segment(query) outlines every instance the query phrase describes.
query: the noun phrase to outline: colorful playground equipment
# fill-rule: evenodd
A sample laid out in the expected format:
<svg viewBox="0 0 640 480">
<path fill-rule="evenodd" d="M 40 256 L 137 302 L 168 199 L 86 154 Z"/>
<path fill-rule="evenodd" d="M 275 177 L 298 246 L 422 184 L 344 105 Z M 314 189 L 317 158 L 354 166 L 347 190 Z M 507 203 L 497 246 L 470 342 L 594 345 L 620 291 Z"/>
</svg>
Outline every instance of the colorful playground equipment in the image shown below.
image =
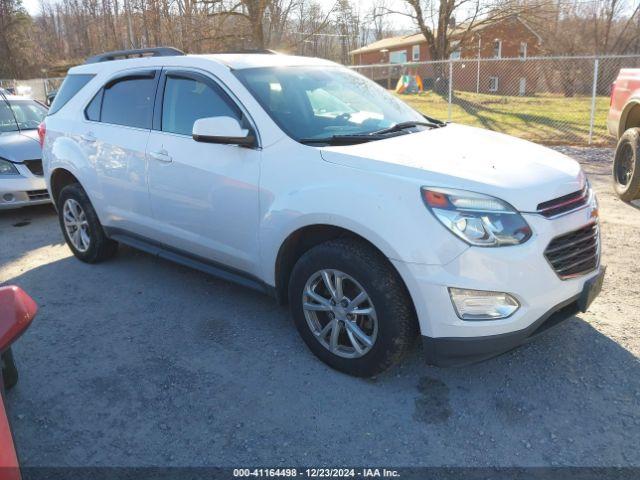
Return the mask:
<svg viewBox="0 0 640 480">
<path fill-rule="evenodd" d="M 397 83 L 395 91 L 399 94 L 415 94 L 423 92 L 423 85 L 422 80 L 419 75 L 402 74 Z"/>
</svg>

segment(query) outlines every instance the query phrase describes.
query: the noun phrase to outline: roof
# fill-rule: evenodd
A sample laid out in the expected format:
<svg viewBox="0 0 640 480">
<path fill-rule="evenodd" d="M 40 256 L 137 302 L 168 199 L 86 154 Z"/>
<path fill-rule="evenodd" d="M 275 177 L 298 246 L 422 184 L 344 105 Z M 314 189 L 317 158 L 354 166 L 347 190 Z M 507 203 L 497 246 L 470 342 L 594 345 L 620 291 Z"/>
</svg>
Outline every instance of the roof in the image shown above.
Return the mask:
<svg viewBox="0 0 640 480">
<path fill-rule="evenodd" d="M 380 40 L 364 46 L 348 53 L 355 54 L 377 51 L 386 48 L 390 48 L 414 45 L 420 43 L 428 42 L 422 33 L 415 33 L 407 35 L 391 37 Z M 517 15 L 504 18 L 491 23 L 482 24 L 471 27 L 470 31 L 480 31 L 497 23 L 507 20 L 516 20 L 521 23 L 537 37 L 538 41 L 541 41 L 541 37 L 530 25 Z M 452 35 L 461 34 L 466 30 L 466 26 L 460 25 L 451 32 Z"/>
<path fill-rule="evenodd" d="M 69 73 L 96 73 L 108 69 L 119 70 L 123 68 L 174 66 L 190 66 L 194 60 L 214 62 L 219 65 L 223 65 L 233 70 L 263 67 L 298 66 L 336 66 L 336 63 L 326 60 L 317 58 L 278 54 L 257 54 L 253 53 L 241 54 L 212 54 L 173 56 L 162 56 L 134 58 L 85 64 L 72 68 Z"/>
<path fill-rule="evenodd" d="M 355 54 L 381 50 L 385 48 L 405 46 L 426 42 L 426 39 L 422 33 L 412 34 L 385 38 L 364 46 L 350 52 L 350 54 Z"/>
<path fill-rule="evenodd" d="M 335 66 L 336 63 L 323 59 L 313 57 L 309 57 L 281 54 L 241 54 L 223 54 L 195 55 L 221 62 L 233 70 L 250 68 L 265 67 L 296 66 Z"/>
</svg>

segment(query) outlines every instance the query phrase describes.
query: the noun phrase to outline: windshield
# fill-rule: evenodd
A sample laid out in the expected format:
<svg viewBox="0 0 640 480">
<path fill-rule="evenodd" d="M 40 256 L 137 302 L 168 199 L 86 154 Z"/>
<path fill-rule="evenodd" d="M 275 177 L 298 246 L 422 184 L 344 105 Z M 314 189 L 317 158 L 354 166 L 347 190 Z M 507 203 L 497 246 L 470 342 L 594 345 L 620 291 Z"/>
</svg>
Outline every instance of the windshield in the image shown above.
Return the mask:
<svg viewBox="0 0 640 480">
<path fill-rule="evenodd" d="M 5 100 L 0 97 L 0 132 L 12 132 L 22 130 L 32 130 L 37 129 L 39 125 L 43 120 L 47 113 L 47 109 L 36 101 L 30 100 L 9 100 L 9 106 Z"/>
<path fill-rule="evenodd" d="M 335 135 L 364 135 L 388 128 L 403 122 L 424 122 L 426 118 L 390 94 L 380 86 L 362 76 L 343 67 L 304 67 L 282 67 L 243 69 L 234 72 L 272 118 L 289 136 L 298 141 L 304 140 L 329 138 Z"/>
</svg>

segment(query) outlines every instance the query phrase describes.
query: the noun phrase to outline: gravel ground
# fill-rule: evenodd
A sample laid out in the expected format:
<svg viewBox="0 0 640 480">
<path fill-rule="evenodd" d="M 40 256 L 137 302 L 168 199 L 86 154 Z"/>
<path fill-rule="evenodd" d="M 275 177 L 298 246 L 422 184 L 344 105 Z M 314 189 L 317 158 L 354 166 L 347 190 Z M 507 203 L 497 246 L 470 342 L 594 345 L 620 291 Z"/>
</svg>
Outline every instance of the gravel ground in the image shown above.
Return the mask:
<svg viewBox="0 0 640 480">
<path fill-rule="evenodd" d="M 625 204 L 613 196 L 609 181 L 611 149 L 561 149 L 581 161 L 600 196 L 604 262 L 609 268 L 603 292 L 587 314 L 576 316 L 546 336 L 501 357 L 465 368 L 443 369 L 425 366 L 419 346 L 399 367 L 373 380 L 354 379 L 331 370 L 313 357 L 298 337 L 286 310 L 258 293 L 124 247 L 115 260 L 91 267 L 72 258 L 62 239 L 53 210 L 47 207 L 0 213 L 0 281 L 22 285 L 42 307 L 37 320 L 15 348 L 22 380 L 7 398 L 17 446 L 24 466 L 237 466 L 256 465 L 519 466 L 640 466 L 640 289 L 636 259 L 640 257 L 640 208 Z"/>
</svg>

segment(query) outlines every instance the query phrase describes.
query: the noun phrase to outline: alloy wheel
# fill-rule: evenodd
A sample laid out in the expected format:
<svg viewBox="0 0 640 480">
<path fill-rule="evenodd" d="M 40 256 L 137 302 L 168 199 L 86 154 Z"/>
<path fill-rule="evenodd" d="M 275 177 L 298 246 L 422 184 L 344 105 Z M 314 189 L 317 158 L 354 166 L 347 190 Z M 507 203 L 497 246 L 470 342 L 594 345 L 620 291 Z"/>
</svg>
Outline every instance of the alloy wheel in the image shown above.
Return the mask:
<svg viewBox="0 0 640 480">
<path fill-rule="evenodd" d="M 630 182 L 633 174 L 634 165 L 633 164 L 633 150 L 630 144 L 623 144 L 619 157 L 619 161 L 615 164 L 615 175 L 617 183 L 623 186 L 627 186 Z"/>
<path fill-rule="evenodd" d="M 85 212 L 81 206 L 76 200 L 69 198 L 64 202 L 63 209 L 63 220 L 66 232 L 69 239 L 72 244 L 78 251 L 83 253 L 87 251 L 90 245 L 90 241 L 89 228 Z"/>
<path fill-rule="evenodd" d="M 313 274 L 306 283 L 303 293 L 303 308 L 306 321 L 308 326 L 320 344 L 334 354 L 344 358 L 359 358 L 368 353 L 374 345 L 378 334 L 378 322 L 375 308 L 371 299 L 360 283 L 348 274 L 335 269 L 323 269 Z"/>
</svg>

